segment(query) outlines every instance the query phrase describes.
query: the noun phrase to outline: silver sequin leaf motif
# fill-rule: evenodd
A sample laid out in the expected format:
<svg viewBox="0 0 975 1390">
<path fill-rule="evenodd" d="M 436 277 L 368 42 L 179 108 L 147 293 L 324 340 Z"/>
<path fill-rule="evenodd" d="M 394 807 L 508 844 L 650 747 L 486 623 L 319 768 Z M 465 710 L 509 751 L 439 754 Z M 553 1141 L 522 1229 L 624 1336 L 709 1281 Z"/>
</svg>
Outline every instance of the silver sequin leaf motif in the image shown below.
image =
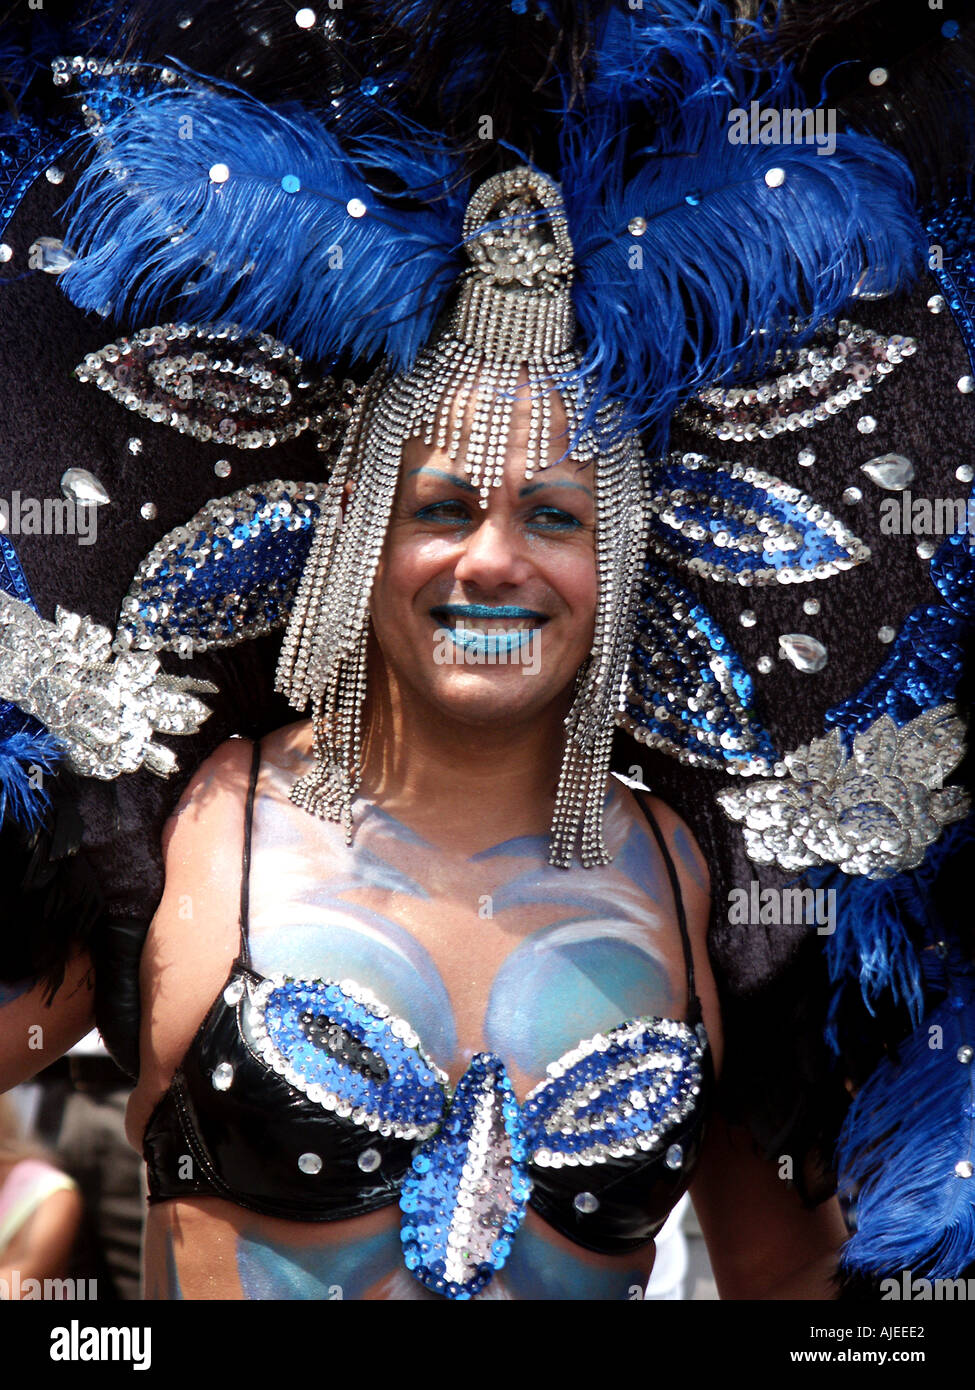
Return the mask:
<svg viewBox="0 0 975 1390">
<path fill-rule="evenodd" d="M 717 462 L 699 453 L 674 453 L 652 469 L 649 545 L 657 554 L 709 579 L 746 585 L 801 582 L 822 579 L 869 559 L 870 549 L 821 505 L 795 487 L 758 469 L 731 462 Z"/>
<path fill-rule="evenodd" d="M 54 623 L 42 619 L 30 605 L 0 592 L 0 695 L 39 720 L 65 748 L 67 765 L 77 773 L 106 780 L 145 767 L 160 775 L 169 775 L 178 765 L 173 751 L 154 742 L 155 734 L 187 734 L 195 732 L 211 712 L 195 695 L 217 692 L 213 683 L 162 673 L 155 655 L 143 653 L 112 654 L 110 629 L 57 606 Z"/>
<path fill-rule="evenodd" d="M 184 525 L 169 531 L 144 559 L 122 604 L 116 647 L 173 651 L 184 658 L 205 650 L 238 645 L 285 623 L 308 551 L 324 485 L 277 480 L 248 487 L 226 497 L 210 501 Z"/>
<path fill-rule="evenodd" d="M 852 755 L 848 753 L 838 728 L 785 756 L 788 775 L 718 792 L 718 801 L 732 820 L 742 823 L 747 852 L 751 860 L 793 871 L 821 865 L 837 865 L 843 872 L 881 879 L 918 866 L 945 826 L 966 816 L 970 800 L 962 787 L 942 785 L 963 754 L 964 726 L 949 703 L 925 712 L 899 728 L 887 714 L 853 737 Z"/>
<path fill-rule="evenodd" d="M 753 385 L 707 388 L 681 411 L 680 418 L 698 432 L 724 440 L 746 442 L 760 438 L 771 438 L 784 431 L 809 430 L 860 401 L 916 351 L 915 339 L 898 334 L 884 336 L 847 320 L 822 325 L 812 343 L 787 356 L 779 354 L 780 371 Z"/>
<path fill-rule="evenodd" d="M 669 1136 L 693 1110 L 701 1088 L 702 1037 L 683 1021 L 653 1018 L 634 1021 L 584 1041 L 547 1068 L 550 1077 L 530 1091 L 523 1108 L 523 1127 L 532 1165 L 541 1168 L 605 1164 L 608 1160 L 656 1151 L 669 1142 Z M 599 1177 L 593 1173 L 593 1191 L 599 1191 Z"/>
<path fill-rule="evenodd" d="M 337 454 L 358 389 L 354 382 L 304 376 L 301 358 L 285 345 L 267 334 L 247 336 L 235 325 L 209 327 L 185 323 L 169 323 L 139 330 L 132 338 L 122 338 L 87 356 L 74 372 L 80 381 L 93 383 L 127 408 L 156 423 L 166 424 L 201 441 L 247 448 L 271 447 L 309 430 L 318 436 L 318 447 L 332 455 Z"/>
<path fill-rule="evenodd" d="M 660 748 L 687 764 L 747 775 L 769 773 L 778 756 L 768 734 L 754 713 L 752 681 L 736 652 L 716 621 L 689 591 L 676 584 L 663 567 L 647 561 L 637 609 L 627 679 L 616 722 L 644 744 Z"/>
</svg>

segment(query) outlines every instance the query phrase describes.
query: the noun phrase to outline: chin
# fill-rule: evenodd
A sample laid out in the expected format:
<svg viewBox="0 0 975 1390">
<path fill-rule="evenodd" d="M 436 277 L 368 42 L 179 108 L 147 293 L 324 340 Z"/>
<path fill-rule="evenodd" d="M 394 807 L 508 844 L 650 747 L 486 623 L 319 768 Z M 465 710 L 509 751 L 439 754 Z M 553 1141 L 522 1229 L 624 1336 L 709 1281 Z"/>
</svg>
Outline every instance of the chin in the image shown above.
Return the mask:
<svg viewBox="0 0 975 1390">
<path fill-rule="evenodd" d="M 431 703 L 445 716 L 457 722 L 474 726 L 485 726 L 524 721 L 549 710 L 554 694 L 539 689 L 537 681 L 528 677 L 518 668 L 494 668 L 455 671 L 437 681 L 427 693 Z"/>
</svg>

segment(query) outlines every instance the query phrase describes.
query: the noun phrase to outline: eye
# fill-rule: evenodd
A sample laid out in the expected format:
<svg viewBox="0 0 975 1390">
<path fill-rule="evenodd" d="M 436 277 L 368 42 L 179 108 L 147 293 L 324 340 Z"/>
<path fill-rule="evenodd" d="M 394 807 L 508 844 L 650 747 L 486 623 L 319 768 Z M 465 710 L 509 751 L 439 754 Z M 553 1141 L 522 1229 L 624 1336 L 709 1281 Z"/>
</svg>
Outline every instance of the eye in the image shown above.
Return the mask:
<svg viewBox="0 0 975 1390">
<path fill-rule="evenodd" d="M 469 520 L 468 510 L 465 504 L 458 500 L 449 500 L 428 505 L 419 509 L 415 514 L 416 519 L 439 521 L 449 525 L 462 525 Z"/>
<path fill-rule="evenodd" d="M 582 525 L 578 518 L 571 514 L 555 507 L 538 507 L 533 510 L 530 520 L 533 524 L 540 526 L 546 529 L 568 529 L 577 528 Z"/>
</svg>

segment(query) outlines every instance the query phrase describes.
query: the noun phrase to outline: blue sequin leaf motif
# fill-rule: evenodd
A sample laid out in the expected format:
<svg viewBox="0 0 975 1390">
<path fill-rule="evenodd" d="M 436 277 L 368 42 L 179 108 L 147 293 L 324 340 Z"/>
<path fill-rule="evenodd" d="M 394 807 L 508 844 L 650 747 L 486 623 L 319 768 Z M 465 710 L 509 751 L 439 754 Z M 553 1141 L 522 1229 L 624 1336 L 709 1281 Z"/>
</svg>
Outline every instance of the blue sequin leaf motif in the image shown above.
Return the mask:
<svg viewBox="0 0 975 1390">
<path fill-rule="evenodd" d="M 167 533 L 143 561 L 122 604 L 116 643 L 146 650 L 168 650 L 184 657 L 250 640 L 286 623 L 310 545 L 324 484 L 275 480 L 208 502 L 191 520 Z"/>
<path fill-rule="evenodd" d="M 716 621 L 689 591 L 676 584 L 664 568 L 648 560 L 637 609 L 627 684 L 617 722 L 642 743 L 663 749 L 687 763 L 745 775 L 768 773 L 778 757 L 770 737 L 754 713 L 752 682 L 742 662 Z"/>
<path fill-rule="evenodd" d="M 701 1088 L 701 1062 L 704 1048 L 703 1035 L 682 1021 L 653 1018 L 634 1021 L 583 1042 L 548 1067 L 549 1078 L 532 1089 L 523 1106 L 523 1132 L 532 1164 L 541 1167 L 588 1165 L 659 1149 L 669 1134 L 693 1109 Z"/>
<path fill-rule="evenodd" d="M 458 1085 L 451 1108 L 440 1132 L 418 1148 L 401 1192 L 401 1235 L 405 1264 L 425 1286 L 452 1299 L 464 1300 L 479 1292 L 505 1263 L 514 1237 L 523 1220 L 532 1185 L 524 1164 L 526 1147 L 519 1133 L 520 1111 L 502 1061 L 491 1053 L 476 1054 Z"/>
<path fill-rule="evenodd" d="M 427 1056 L 409 1024 L 396 1017 L 369 992 L 351 981 L 295 980 L 276 975 L 251 988 L 245 1024 L 256 1049 L 268 1066 L 309 1098 L 340 1118 L 383 1135 L 406 1139 L 424 1139 L 438 1128 L 444 1115 L 447 1077 Z"/>
<path fill-rule="evenodd" d="M 749 584 L 802 582 L 825 578 L 869 559 L 870 550 L 834 516 L 796 488 L 751 466 L 712 460 L 700 453 L 674 453 L 653 467 L 650 505 L 649 545 L 657 554 L 709 579 Z"/>
</svg>

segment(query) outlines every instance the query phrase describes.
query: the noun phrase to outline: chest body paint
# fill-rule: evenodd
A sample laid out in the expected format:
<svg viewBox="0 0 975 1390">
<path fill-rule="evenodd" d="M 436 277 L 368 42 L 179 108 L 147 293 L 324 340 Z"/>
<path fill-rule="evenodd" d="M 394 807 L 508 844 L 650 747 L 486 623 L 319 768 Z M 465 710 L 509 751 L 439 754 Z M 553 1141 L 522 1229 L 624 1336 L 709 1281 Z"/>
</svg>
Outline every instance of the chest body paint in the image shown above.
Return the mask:
<svg viewBox="0 0 975 1390">
<path fill-rule="evenodd" d="M 315 819 L 286 799 L 298 768 L 265 762 L 255 799 L 250 878 L 250 942 L 253 966 L 260 973 L 357 981 L 413 1026 L 427 1052 L 456 1082 L 477 1050 L 495 1051 L 510 1069 L 520 1098 L 558 1056 L 593 1034 L 640 1015 L 684 1016 L 683 969 L 669 882 L 647 829 L 614 785 L 608 795 L 605 833 L 615 861 L 603 869 L 562 871 L 547 865 L 547 836 L 506 840 L 464 860 L 443 850 L 378 808 L 357 803 L 355 843 L 348 848 L 339 828 Z M 267 1237 L 257 1217 L 236 1240 L 237 1273 L 244 1298 L 316 1298 L 384 1298 L 431 1297 L 402 1266 L 398 1210 L 394 1206 L 387 1230 L 337 1241 L 324 1227 L 318 1244 L 309 1244 L 307 1225 L 293 1243 Z M 650 1273 L 651 1250 L 616 1258 L 566 1248 L 533 1213 L 489 1296 L 516 1298 L 623 1298 Z"/>
</svg>

